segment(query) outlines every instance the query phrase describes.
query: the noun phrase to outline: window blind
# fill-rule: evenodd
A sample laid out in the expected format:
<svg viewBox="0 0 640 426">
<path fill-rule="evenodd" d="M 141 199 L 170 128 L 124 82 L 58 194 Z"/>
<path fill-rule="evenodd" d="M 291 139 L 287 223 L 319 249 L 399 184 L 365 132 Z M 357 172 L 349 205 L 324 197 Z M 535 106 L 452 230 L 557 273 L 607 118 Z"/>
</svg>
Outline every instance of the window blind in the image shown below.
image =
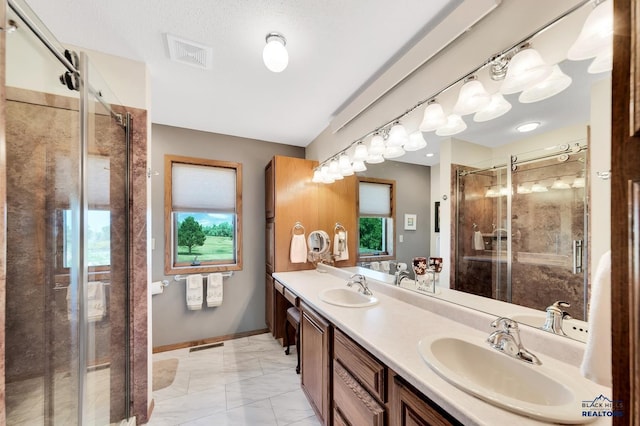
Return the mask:
<svg viewBox="0 0 640 426">
<path fill-rule="evenodd" d="M 391 186 L 387 184 L 383 184 L 366 182 L 359 182 L 359 201 L 360 215 L 383 216 L 391 216 Z"/>
<path fill-rule="evenodd" d="M 235 211 L 236 193 L 236 170 L 227 168 L 177 163 L 172 163 L 172 207 L 174 211 L 187 211 L 191 212 L 200 211 Z"/>
</svg>

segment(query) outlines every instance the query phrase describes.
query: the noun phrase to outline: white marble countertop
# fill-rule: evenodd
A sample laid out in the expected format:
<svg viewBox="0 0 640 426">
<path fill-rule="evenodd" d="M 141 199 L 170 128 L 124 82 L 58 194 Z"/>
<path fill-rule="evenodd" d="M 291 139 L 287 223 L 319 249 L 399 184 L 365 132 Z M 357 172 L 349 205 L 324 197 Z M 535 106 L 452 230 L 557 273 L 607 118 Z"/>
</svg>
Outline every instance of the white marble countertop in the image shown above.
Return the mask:
<svg viewBox="0 0 640 426">
<path fill-rule="evenodd" d="M 273 276 L 329 321 L 357 342 L 441 407 L 465 425 L 538 425 L 546 423 L 515 414 L 494 406 L 464 392 L 440 377 L 421 358 L 417 349 L 418 342 L 424 337 L 435 334 L 464 335 L 482 346 L 491 330 L 490 323 L 496 317 L 491 315 L 385 284 L 372 279 L 368 280 L 370 288 L 379 300 L 378 305 L 362 308 L 349 308 L 332 305 L 321 301 L 318 296 L 320 291 L 327 288 L 345 286 L 347 278 L 352 272 L 331 268 L 321 267 L 327 273 L 316 270 L 276 273 Z M 581 344 L 532 329 L 521 332 L 524 345 L 539 357 L 545 367 L 554 369 L 571 380 L 584 380 L 577 367 L 558 360 L 544 353 L 536 352 L 536 347 L 560 346 L 559 353 L 576 350 L 573 346 Z M 590 382 L 586 382 L 588 398 L 595 398 L 601 394 L 611 397 L 611 389 Z M 598 425 L 612 424 L 610 418 L 601 418 L 589 424 Z M 581 411 L 581 401 L 576 401 L 576 411 Z"/>
</svg>

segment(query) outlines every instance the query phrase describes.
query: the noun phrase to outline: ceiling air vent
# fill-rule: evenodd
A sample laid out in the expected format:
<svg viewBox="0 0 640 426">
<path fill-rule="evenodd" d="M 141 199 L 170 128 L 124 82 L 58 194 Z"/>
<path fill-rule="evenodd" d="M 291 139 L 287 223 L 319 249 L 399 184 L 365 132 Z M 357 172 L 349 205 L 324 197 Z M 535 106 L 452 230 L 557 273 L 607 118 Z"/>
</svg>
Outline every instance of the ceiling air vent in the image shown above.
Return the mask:
<svg viewBox="0 0 640 426">
<path fill-rule="evenodd" d="M 212 65 L 212 48 L 208 46 L 192 41 L 180 38 L 176 36 L 167 33 L 166 36 L 169 54 L 170 59 L 176 62 L 187 64 L 202 69 L 211 69 Z"/>
</svg>

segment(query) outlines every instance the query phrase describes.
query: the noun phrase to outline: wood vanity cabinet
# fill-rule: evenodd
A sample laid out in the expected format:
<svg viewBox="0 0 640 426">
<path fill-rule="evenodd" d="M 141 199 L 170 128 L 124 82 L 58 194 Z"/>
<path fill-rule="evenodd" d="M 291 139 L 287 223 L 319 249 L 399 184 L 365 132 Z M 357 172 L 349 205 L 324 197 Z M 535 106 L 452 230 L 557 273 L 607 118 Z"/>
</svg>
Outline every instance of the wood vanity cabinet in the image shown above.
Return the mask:
<svg viewBox="0 0 640 426">
<path fill-rule="evenodd" d="M 343 421 L 352 425 L 370 425 L 383 426 L 388 424 L 385 404 L 387 397 L 386 386 L 387 368 L 365 350 L 339 330 L 335 328 L 334 333 L 333 384 L 333 402 L 334 424 L 339 424 Z"/>
<path fill-rule="evenodd" d="M 331 352 L 332 328 L 330 324 L 302 301 L 300 301 L 301 315 L 300 325 L 301 341 L 301 386 L 318 417 L 324 425 L 332 425 L 330 408 L 331 404 L 330 394 L 331 388 Z"/>
<path fill-rule="evenodd" d="M 390 374 L 393 376 L 390 380 L 390 402 L 391 424 L 398 426 L 440 426 L 463 425 L 416 390 L 402 378 L 395 374 Z"/>
</svg>

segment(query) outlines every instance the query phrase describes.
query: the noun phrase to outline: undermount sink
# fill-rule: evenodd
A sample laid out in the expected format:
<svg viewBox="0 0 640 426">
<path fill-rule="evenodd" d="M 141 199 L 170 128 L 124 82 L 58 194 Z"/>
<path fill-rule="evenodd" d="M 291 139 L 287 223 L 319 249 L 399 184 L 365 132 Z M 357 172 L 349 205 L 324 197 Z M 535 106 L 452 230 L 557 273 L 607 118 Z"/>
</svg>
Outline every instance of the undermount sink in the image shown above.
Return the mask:
<svg viewBox="0 0 640 426">
<path fill-rule="evenodd" d="M 563 322 L 563 330 L 567 337 L 583 342 L 587 342 L 588 332 L 588 327 L 584 322 L 570 319 L 565 319 Z M 537 328 L 541 328 L 545 323 L 546 318 L 544 313 L 539 314 L 517 314 L 508 317 L 517 322 Z"/>
<path fill-rule="evenodd" d="M 374 305 L 378 303 L 378 299 L 373 296 L 368 296 L 348 288 L 331 288 L 323 290 L 319 294 L 319 298 L 323 301 L 330 304 L 346 307 L 365 307 Z"/>
<path fill-rule="evenodd" d="M 571 424 L 586 423 L 596 419 L 582 416 L 581 402 L 594 399 L 591 383 L 580 377 L 569 377 L 540 365 L 531 365 L 497 351 L 476 337 L 471 336 L 467 339 L 441 336 L 432 336 L 419 341 L 418 351 L 423 359 L 438 375 L 460 389 L 492 404 L 517 413 L 540 420 Z"/>
</svg>

